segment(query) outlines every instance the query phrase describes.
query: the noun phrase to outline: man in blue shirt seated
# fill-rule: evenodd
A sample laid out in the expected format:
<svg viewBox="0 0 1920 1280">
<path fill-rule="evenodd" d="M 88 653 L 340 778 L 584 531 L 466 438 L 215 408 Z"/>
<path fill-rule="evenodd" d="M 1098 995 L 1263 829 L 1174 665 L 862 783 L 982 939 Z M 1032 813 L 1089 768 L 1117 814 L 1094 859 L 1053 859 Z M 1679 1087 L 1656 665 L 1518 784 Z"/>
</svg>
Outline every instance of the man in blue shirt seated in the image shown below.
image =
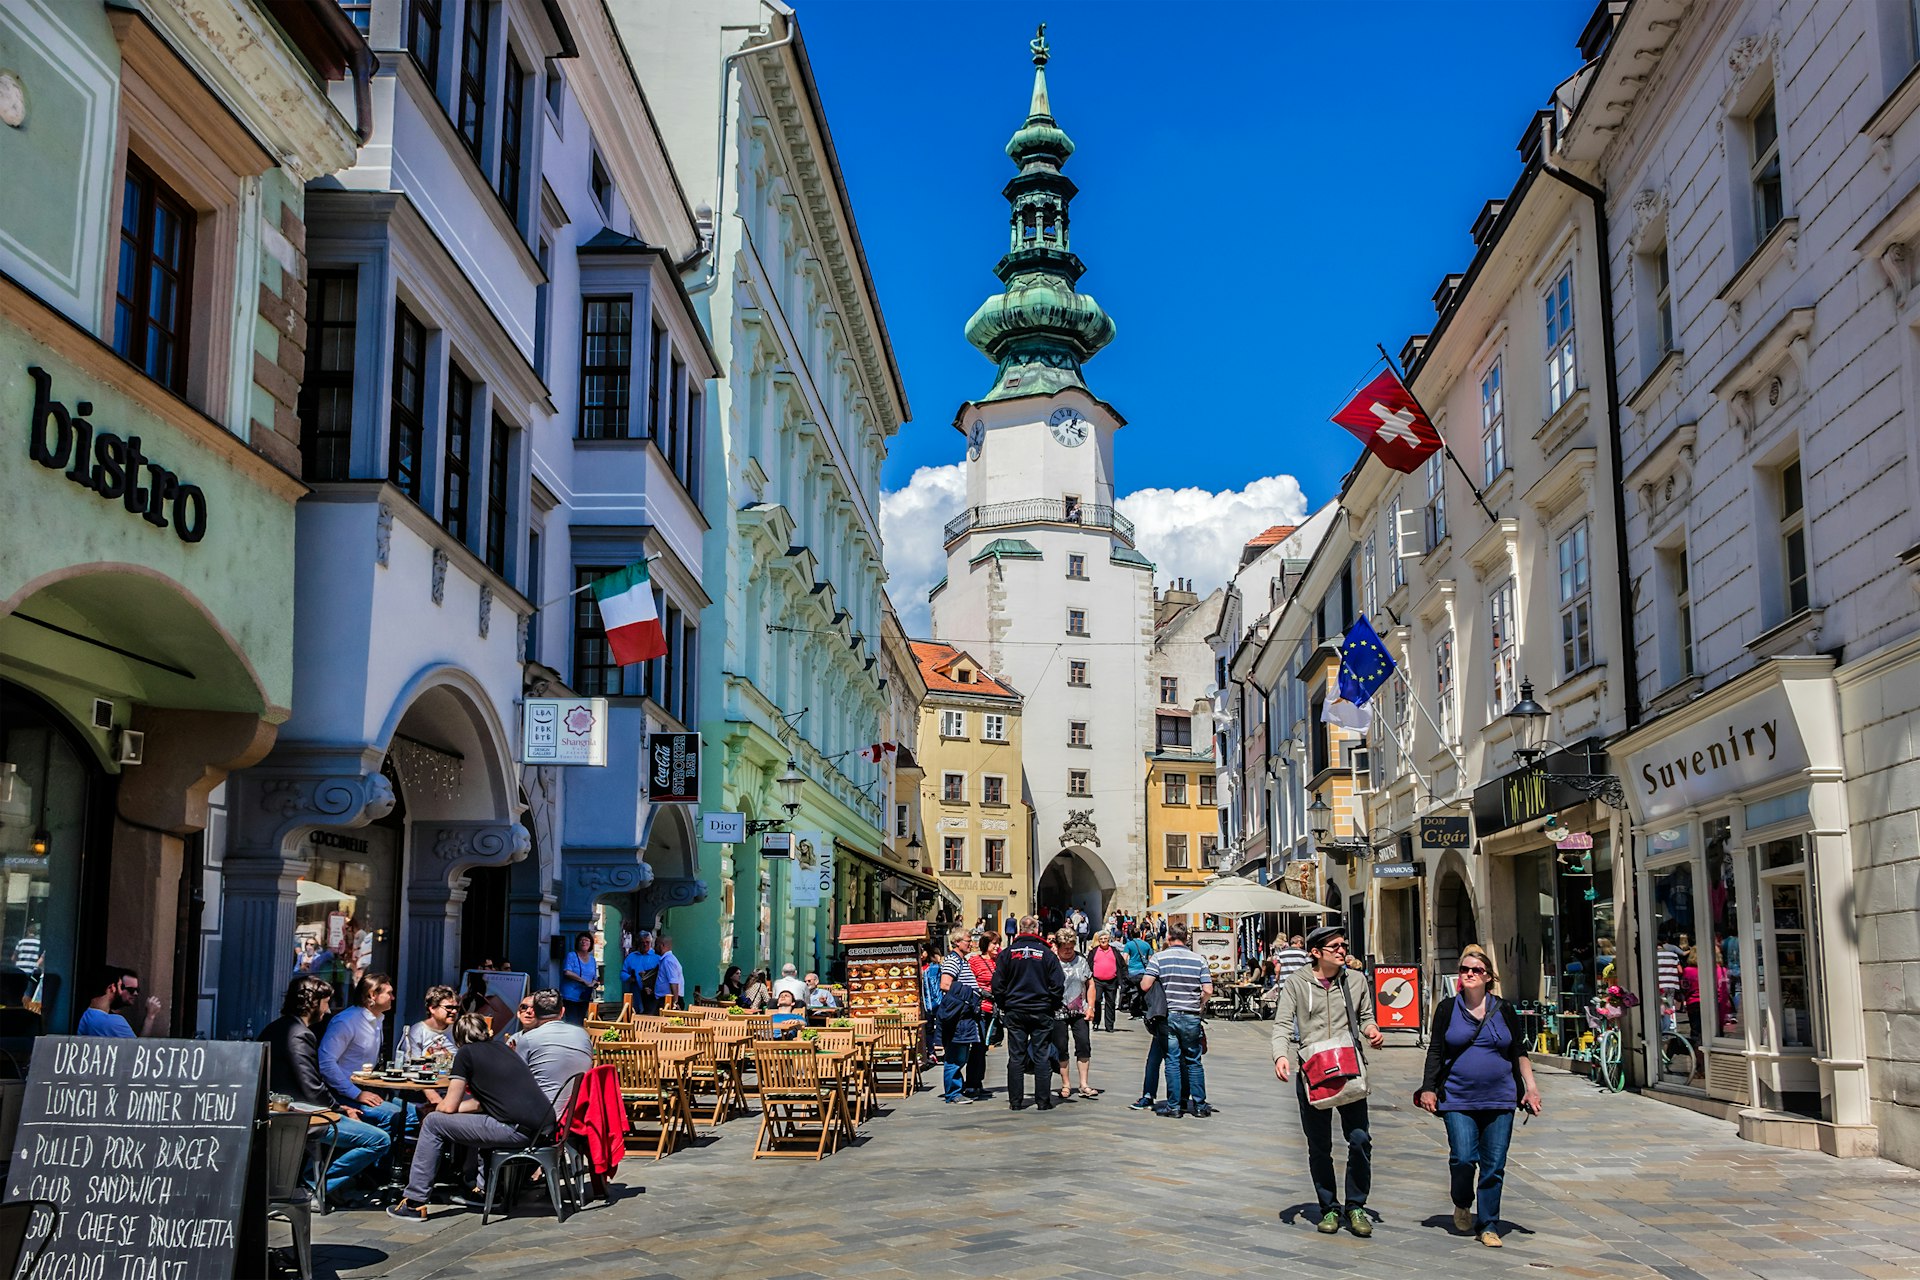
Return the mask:
<svg viewBox="0 0 1920 1280">
<path fill-rule="evenodd" d="M 148 1034 L 160 1007 L 159 998 L 150 996 L 141 1002 L 139 977 L 134 970 L 110 965 L 100 967 L 90 989 L 98 993 L 89 1001 L 76 1026 L 75 1035 L 130 1039 Z M 128 1011 L 137 1009 L 141 1027 L 137 1033 L 125 1015 Z"/>
<path fill-rule="evenodd" d="M 352 1082 L 351 1076 L 358 1070 L 379 1065 L 384 1019 L 395 1003 L 393 980 L 384 973 L 368 972 L 355 984 L 353 1005 L 330 1018 L 318 1047 L 319 1072 L 349 1117 L 396 1132 L 407 1106 L 399 1098 L 387 1099 Z"/>
</svg>

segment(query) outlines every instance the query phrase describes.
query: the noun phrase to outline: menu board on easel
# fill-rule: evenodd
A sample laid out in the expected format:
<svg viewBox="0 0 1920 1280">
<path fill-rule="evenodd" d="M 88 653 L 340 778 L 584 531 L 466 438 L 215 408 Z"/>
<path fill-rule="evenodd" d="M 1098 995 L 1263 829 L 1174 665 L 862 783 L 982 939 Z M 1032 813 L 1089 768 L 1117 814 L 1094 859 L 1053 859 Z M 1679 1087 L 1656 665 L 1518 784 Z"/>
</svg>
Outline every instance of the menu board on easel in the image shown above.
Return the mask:
<svg viewBox="0 0 1920 1280">
<path fill-rule="evenodd" d="M 210 1280 L 264 1272 L 264 1161 L 253 1158 L 255 1129 L 265 1085 L 265 1046 L 257 1043 L 46 1036 L 36 1041 L 6 1186 L 7 1200 L 46 1199 L 62 1205 L 62 1218 L 35 1271 L 36 1276 L 100 1277 L 104 1280 Z"/>
<path fill-rule="evenodd" d="M 878 1013 L 898 1011 L 911 1023 L 923 1019 L 919 952 L 928 935 L 925 922 L 849 924 L 841 929 L 839 939 L 845 947 L 849 1015 L 868 1018 Z"/>
</svg>

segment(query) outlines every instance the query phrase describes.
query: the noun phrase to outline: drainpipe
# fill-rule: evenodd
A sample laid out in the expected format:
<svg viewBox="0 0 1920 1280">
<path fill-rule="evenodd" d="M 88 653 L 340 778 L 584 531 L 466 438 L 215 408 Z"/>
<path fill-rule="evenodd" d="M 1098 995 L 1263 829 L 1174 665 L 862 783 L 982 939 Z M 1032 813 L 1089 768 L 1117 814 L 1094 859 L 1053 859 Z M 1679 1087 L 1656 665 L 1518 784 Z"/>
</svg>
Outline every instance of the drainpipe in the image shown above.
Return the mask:
<svg viewBox="0 0 1920 1280">
<path fill-rule="evenodd" d="M 1620 439 L 1618 370 L 1615 352 L 1615 319 L 1611 274 L 1607 266 L 1609 250 L 1608 223 L 1603 190 L 1554 166 L 1544 158 L 1550 153 L 1551 120 L 1542 120 L 1542 171 L 1590 201 L 1595 219 L 1601 305 L 1602 360 L 1609 421 L 1608 440 L 1614 479 L 1612 486 L 1622 634 L 1622 659 L 1625 688 L 1625 728 L 1631 732 L 1641 721 L 1641 705 L 1638 687 L 1637 648 L 1633 641 L 1633 613 L 1630 581 L 1622 448 Z"/>
<path fill-rule="evenodd" d="M 719 256 L 717 251 L 726 182 L 726 147 L 732 102 L 728 89 L 734 62 L 741 58 L 782 48 L 792 43 L 799 32 L 790 11 L 784 14 L 767 0 L 761 3 L 777 16 L 785 17 L 788 27 L 787 35 L 778 40 L 767 43 L 750 45 L 722 56 L 719 122 L 716 141 L 715 197 L 711 208 L 707 268 L 701 279 L 688 287 L 689 293 L 702 293 L 714 287 L 719 278 Z M 749 38 L 763 37 L 771 33 L 771 22 L 752 27 L 722 26 L 721 31 L 744 30 L 749 32 Z"/>
</svg>

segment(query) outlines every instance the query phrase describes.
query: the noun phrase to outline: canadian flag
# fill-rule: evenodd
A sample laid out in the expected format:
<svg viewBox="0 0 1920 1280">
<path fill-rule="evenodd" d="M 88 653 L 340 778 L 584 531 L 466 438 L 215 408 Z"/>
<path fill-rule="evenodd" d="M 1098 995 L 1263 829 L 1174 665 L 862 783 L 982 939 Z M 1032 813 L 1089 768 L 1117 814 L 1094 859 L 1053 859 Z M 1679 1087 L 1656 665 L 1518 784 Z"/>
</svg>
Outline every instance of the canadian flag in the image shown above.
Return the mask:
<svg viewBox="0 0 1920 1280">
<path fill-rule="evenodd" d="M 1411 393 L 1390 368 L 1362 389 L 1332 420 L 1360 439 L 1385 465 L 1403 473 L 1412 473 L 1443 446 L 1439 435 Z"/>
<path fill-rule="evenodd" d="M 886 755 L 897 751 L 897 744 L 890 742 L 878 742 L 863 750 L 862 754 L 871 761 L 877 763 Z"/>
</svg>

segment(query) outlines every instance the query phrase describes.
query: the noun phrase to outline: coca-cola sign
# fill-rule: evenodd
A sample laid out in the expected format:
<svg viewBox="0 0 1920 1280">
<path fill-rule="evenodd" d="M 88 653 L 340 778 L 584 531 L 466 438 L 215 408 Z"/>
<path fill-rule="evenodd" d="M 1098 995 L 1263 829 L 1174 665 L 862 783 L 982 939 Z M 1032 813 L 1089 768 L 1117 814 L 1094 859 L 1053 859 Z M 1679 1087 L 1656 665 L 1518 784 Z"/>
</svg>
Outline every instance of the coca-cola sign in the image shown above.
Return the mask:
<svg viewBox="0 0 1920 1280">
<path fill-rule="evenodd" d="M 647 736 L 647 762 L 649 798 L 653 803 L 697 803 L 699 799 L 699 769 L 700 737 L 699 733 L 654 733 Z"/>
</svg>

